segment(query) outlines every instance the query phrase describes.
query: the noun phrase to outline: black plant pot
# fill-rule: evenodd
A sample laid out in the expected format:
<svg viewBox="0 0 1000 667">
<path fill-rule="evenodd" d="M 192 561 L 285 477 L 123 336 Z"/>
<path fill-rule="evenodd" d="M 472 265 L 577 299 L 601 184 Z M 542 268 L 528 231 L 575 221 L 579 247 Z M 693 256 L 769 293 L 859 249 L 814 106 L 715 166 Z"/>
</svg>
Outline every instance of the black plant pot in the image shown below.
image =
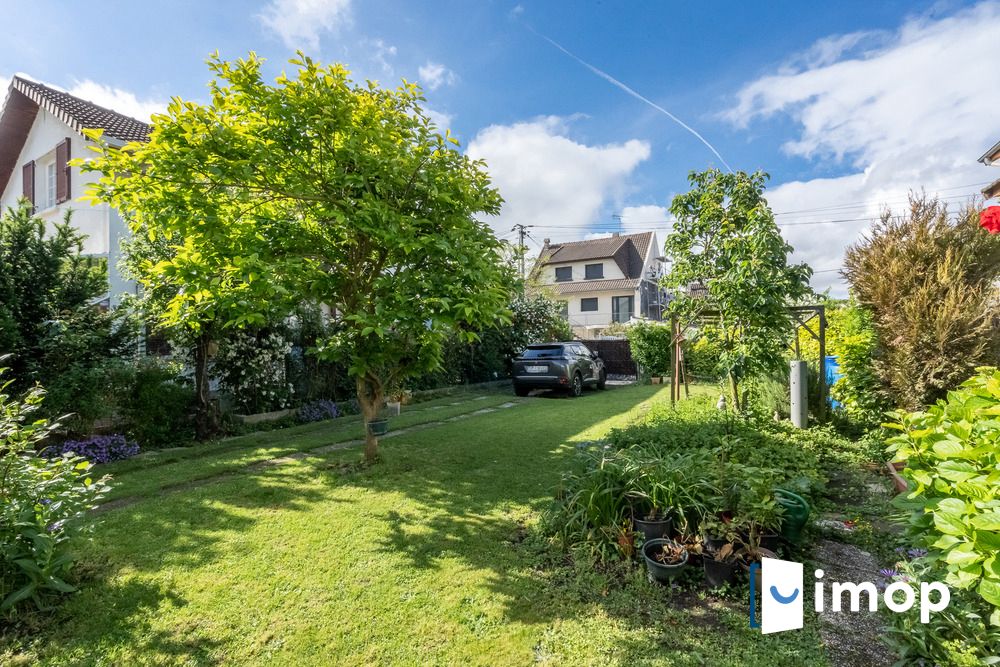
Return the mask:
<svg viewBox="0 0 1000 667">
<path fill-rule="evenodd" d="M 649 575 L 656 581 L 663 584 L 668 584 L 681 573 L 688 561 L 688 551 L 682 551 L 683 557 L 680 562 L 673 564 L 664 564 L 655 559 L 655 553 L 667 544 L 675 544 L 671 539 L 651 539 L 643 544 L 642 551 Z"/>
<path fill-rule="evenodd" d="M 780 543 L 780 535 L 772 533 L 767 534 L 760 535 L 760 546 L 764 549 L 766 549 L 772 552 L 776 551 Z"/>
<path fill-rule="evenodd" d="M 734 581 L 738 573 L 738 569 L 736 563 L 729 563 L 715 560 L 707 555 L 703 560 L 705 578 L 710 587 L 717 588 L 723 585 Z"/>
<path fill-rule="evenodd" d="M 654 520 L 644 520 L 633 517 L 633 522 L 637 530 L 642 533 L 646 541 L 669 537 L 672 531 L 672 519 Z"/>
<path fill-rule="evenodd" d="M 374 436 L 381 436 L 386 434 L 389 430 L 389 423 L 387 419 L 376 419 L 367 423 L 367 427 L 370 434 Z"/>
<path fill-rule="evenodd" d="M 714 537 L 707 534 L 704 537 L 704 543 L 707 551 L 712 552 L 718 551 L 720 549 L 728 542 L 724 537 Z"/>
</svg>

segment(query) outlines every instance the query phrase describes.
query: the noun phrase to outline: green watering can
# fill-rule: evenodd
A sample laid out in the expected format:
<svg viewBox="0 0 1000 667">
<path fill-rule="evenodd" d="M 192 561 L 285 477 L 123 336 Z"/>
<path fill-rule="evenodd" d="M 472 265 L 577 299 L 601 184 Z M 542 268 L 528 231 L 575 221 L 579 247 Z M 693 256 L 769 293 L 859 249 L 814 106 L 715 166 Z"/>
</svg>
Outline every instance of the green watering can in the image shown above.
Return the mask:
<svg viewBox="0 0 1000 667">
<path fill-rule="evenodd" d="M 803 530 L 808 520 L 810 509 L 808 502 L 800 496 L 790 491 L 783 489 L 775 489 L 775 499 L 785 510 L 781 533 L 782 537 L 789 542 L 796 545 L 800 543 Z"/>
</svg>

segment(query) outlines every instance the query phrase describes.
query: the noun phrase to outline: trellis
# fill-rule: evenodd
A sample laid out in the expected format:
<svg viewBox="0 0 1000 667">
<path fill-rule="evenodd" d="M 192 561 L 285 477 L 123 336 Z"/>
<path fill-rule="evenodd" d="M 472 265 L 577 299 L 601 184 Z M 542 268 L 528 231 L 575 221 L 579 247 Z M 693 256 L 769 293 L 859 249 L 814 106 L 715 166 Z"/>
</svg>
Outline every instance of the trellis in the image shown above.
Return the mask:
<svg viewBox="0 0 1000 667">
<path fill-rule="evenodd" d="M 826 334 L 827 322 L 824 304 L 792 306 L 785 307 L 796 323 L 794 341 L 794 348 L 796 359 L 801 359 L 801 352 L 799 340 L 799 331 L 803 329 L 818 342 L 818 359 L 820 407 L 816 418 L 824 422 L 827 416 L 828 390 L 826 378 Z M 680 398 L 682 385 L 685 397 L 690 397 L 688 377 L 686 372 L 682 345 L 687 331 L 697 324 L 709 323 L 720 318 L 721 314 L 719 310 L 707 308 L 698 313 L 692 320 L 682 326 L 675 316 L 671 320 L 673 344 L 671 354 L 672 375 L 671 388 L 671 406 Z"/>
</svg>

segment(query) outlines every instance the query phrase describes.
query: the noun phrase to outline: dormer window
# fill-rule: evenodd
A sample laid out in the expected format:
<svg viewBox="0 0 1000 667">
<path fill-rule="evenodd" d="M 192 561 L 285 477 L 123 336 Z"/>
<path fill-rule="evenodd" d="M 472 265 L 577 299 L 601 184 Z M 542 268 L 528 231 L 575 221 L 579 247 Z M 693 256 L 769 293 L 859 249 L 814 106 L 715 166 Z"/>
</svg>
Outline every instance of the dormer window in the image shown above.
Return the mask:
<svg viewBox="0 0 1000 667">
<path fill-rule="evenodd" d="M 555 268 L 555 282 L 563 282 L 572 281 L 572 269 L 571 265 L 566 267 L 559 267 Z"/>
<path fill-rule="evenodd" d="M 589 264 L 585 265 L 585 279 L 589 280 L 596 279 L 604 279 L 603 263 L 598 263 L 596 264 Z"/>
</svg>

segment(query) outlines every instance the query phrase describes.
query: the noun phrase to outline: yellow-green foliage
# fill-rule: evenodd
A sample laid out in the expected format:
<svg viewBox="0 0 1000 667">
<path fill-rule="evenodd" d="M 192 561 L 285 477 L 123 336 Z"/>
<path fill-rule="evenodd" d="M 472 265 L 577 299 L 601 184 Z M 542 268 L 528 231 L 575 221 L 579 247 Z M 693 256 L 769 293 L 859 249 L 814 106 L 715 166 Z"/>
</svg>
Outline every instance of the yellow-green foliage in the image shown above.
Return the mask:
<svg viewBox="0 0 1000 667">
<path fill-rule="evenodd" d="M 991 355 L 991 317 L 997 303 L 994 282 L 1000 275 L 1000 237 L 992 236 L 978 226 L 978 210 L 975 206 L 963 207 L 953 219 L 949 215 L 946 205 L 935 199 L 913 196 L 907 214 L 895 217 L 887 210 L 868 235 L 846 252 L 845 272 L 858 302 L 871 311 L 880 350 L 872 365 L 881 382 L 897 405 L 911 409 L 933 402 L 970 375 L 975 367 L 987 362 Z"/>
</svg>

